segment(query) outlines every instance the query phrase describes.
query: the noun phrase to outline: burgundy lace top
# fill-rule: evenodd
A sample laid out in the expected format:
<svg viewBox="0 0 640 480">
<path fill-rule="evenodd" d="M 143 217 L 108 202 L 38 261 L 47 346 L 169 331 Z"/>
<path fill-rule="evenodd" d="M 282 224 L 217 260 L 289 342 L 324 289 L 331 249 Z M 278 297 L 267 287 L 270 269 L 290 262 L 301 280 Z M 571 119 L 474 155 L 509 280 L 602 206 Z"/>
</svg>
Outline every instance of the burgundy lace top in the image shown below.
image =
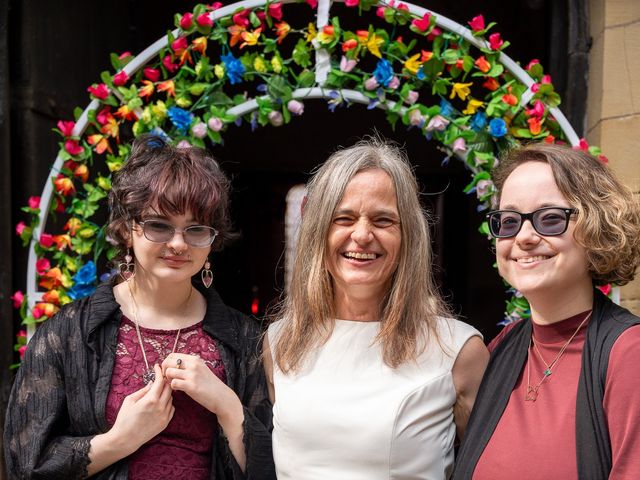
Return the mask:
<svg viewBox="0 0 640 480">
<path fill-rule="evenodd" d="M 165 430 L 144 445 L 129 457 L 129 480 L 154 480 L 166 478 L 204 480 L 209 478 L 210 473 L 213 441 L 217 427 L 217 417 L 183 392 L 177 391 L 173 393 L 174 415 Z M 134 324 L 131 320 L 123 316 L 119 329 L 116 354 L 110 389 L 106 403 L 106 421 L 112 426 L 126 396 L 144 387 L 142 376 L 146 369 Z M 181 330 L 175 352 L 200 356 L 219 379 L 226 383 L 226 375 L 219 351 L 213 339 L 204 332 L 201 322 Z M 140 327 L 146 354 L 150 366 L 163 361 L 172 351 L 178 330 L 159 330 Z"/>
</svg>

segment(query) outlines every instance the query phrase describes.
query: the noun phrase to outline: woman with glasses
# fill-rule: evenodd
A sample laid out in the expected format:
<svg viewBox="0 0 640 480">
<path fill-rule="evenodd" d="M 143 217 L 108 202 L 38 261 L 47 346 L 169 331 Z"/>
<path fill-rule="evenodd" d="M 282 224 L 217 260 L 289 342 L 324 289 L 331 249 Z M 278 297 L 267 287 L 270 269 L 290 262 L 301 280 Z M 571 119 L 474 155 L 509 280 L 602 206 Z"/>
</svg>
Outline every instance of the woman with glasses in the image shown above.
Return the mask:
<svg viewBox="0 0 640 480">
<path fill-rule="evenodd" d="M 93 475 L 99 479 L 275 479 L 271 449 L 271 406 L 259 357 L 261 330 L 255 322 L 225 305 L 211 286 L 213 275 L 208 255 L 232 237 L 228 206 L 228 181 L 213 158 L 206 151 L 195 148 L 174 148 L 155 135 L 136 138 L 129 159 L 115 176 L 109 199 L 110 208 L 109 239 L 121 250 L 121 262 L 113 281 L 102 285 L 89 297 L 67 305 L 37 330 L 30 342 L 13 388 L 5 422 L 5 451 L 9 478 L 82 478 Z"/>
<path fill-rule="evenodd" d="M 609 168 L 587 153 L 560 145 L 532 144 L 509 153 L 494 173 L 500 209 L 488 214 L 489 229 L 495 239 L 498 269 L 503 278 L 530 302 L 531 319 L 509 324 L 490 344 L 491 359 L 478 396 L 457 461 L 454 479 L 492 480 L 533 479 L 640 479 L 640 374 L 640 318 L 612 302 L 596 287 L 614 283 L 622 286 L 632 280 L 640 260 L 640 208 L 632 192 L 615 178 Z"/>
<path fill-rule="evenodd" d="M 265 362 L 274 397 L 274 456 L 279 479 L 311 480 L 328 479 L 446 479 L 452 473 L 455 437 L 462 435 L 488 358 L 487 351 L 477 330 L 452 318 L 432 281 L 429 227 L 420 203 L 416 179 L 404 155 L 394 146 L 373 139 L 334 153 L 317 171 L 309 183 L 296 252 L 291 284 L 280 319 L 269 327 Z"/>
</svg>

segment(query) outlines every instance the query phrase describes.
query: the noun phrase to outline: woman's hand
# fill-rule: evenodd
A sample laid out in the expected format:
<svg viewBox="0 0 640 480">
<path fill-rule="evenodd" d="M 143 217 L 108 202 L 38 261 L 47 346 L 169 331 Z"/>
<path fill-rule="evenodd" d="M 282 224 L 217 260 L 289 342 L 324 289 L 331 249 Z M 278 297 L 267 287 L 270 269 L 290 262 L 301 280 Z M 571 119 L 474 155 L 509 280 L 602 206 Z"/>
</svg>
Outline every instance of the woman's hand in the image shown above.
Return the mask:
<svg viewBox="0 0 640 480">
<path fill-rule="evenodd" d="M 243 430 L 244 412 L 242 404 L 235 392 L 219 379 L 200 357 L 186 354 L 172 353 L 162 362 L 162 371 L 172 389 L 184 392 L 201 405 L 216 415 L 219 423 L 227 437 L 231 451 L 243 471 L 246 461 L 243 440 Z"/>
<path fill-rule="evenodd" d="M 155 380 L 141 389 L 125 397 L 113 426 L 107 433 L 95 436 L 92 440 L 89 455 L 91 462 L 88 468 L 90 476 L 134 452 L 141 446 L 164 430 L 173 416 L 175 409 L 172 403 L 172 392 L 171 388 L 164 379 L 159 365 L 154 365 Z"/>
</svg>

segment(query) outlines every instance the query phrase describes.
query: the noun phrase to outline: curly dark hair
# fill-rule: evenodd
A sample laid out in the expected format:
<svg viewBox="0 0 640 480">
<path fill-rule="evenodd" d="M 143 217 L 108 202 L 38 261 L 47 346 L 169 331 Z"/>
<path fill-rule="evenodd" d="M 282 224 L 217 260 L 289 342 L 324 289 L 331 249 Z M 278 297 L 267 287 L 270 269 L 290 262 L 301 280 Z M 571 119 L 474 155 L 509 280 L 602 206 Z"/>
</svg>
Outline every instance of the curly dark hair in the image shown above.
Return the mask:
<svg viewBox="0 0 640 480">
<path fill-rule="evenodd" d="M 170 145 L 159 135 L 146 134 L 134 139 L 129 157 L 120 170 L 114 174 L 112 188 L 109 195 L 110 214 L 107 235 L 123 252 L 129 246 L 132 223 L 141 221 L 144 215 L 151 211 L 166 215 L 179 215 L 189 211 L 197 222 L 214 228 L 219 232 L 211 249 L 220 250 L 230 240 L 237 236 L 233 231 L 229 214 L 229 182 L 216 161 L 208 151 L 196 147 L 178 148 Z"/>
<path fill-rule="evenodd" d="M 599 285 L 610 283 L 624 285 L 633 280 L 640 261 L 640 205 L 633 192 L 616 178 L 610 168 L 588 153 L 568 146 L 543 143 L 533 143 L 508 151 L 492 174 L 499 198 L 506 179 L 517 167 L 526 162 L 537 161 L 549 164 L 558 187 L 571 206 L 578 209 L 575 239 L 586 250 L 589 268 L 594 284 Z"/>
</svg>

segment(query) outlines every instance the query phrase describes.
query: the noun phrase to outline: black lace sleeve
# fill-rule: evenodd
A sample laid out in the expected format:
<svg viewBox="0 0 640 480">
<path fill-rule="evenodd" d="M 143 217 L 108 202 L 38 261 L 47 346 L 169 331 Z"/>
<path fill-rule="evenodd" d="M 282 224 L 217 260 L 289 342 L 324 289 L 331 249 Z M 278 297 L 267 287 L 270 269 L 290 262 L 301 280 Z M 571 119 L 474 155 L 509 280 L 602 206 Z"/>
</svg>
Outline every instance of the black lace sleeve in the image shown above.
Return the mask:
<svg viewBox="0 0 640 480">
<path fill-rule="evenodd" d="M 92 436 L 70 436 L 67 393 L 64 363 L 70 345 L 78 345 L 77 341 L 80 337 L 80 329 L 70 326 L 76 308 L 70 305 L 39 328 L 29 344 L 14 383 L 7 408 L 4 433 L 5 455 L 9 479 L 53 478 L 66 479 L 86 478 L 89 461 L 88 453 Z"/>
</svg>

